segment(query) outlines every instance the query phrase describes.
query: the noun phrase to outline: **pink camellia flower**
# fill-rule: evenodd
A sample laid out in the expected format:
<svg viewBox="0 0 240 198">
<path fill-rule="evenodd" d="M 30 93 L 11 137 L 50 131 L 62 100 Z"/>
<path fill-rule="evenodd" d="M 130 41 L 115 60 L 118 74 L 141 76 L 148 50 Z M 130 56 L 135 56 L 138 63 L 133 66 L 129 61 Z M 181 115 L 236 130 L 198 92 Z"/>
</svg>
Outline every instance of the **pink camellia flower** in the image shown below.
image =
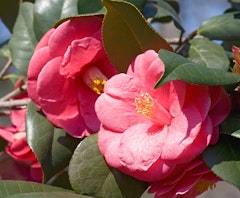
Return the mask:
<svg viewBox="0 0 240 198">
<path fill-rule="evenodd" d="M 102 124 L 100 129 L 98 142 L 100 150 L 109 165 L 118 169 L 125 173 L 143 181 L 150 182 L 155 182 L 161 180 L 166 179 L 174 173 L 175 169 L 181 165 L 187 164 L 197 157 L 210 144 L 214 144 L 218 140 L 219 132 L 218 126 L 226 117 L 230 110 L 230 100 L 227 94 L 221 86 L 212 86 L 214 87 L 193 85 L 180 80 L 172 81 L 157 89 L 153 89 L 156 83 L 163 74 L 164 70 L 164 64 L 159 58 L 157 53 L 151 49 L 142 54 L 137 56 L 130 66 L 128 70 L 127 74 L 118 74 L 109 79 L 104 88 L 104 92 L 97 100 L 95 106 L 98 117 Z"/>
<path fill-rule="evenodd" d="M 8 141 L 8 145 L 7 145 L 5 150 L 7 154 L 13 158 L 14 160 L 25 163 L 29 168 L 30 176 L 29 180 L 40 182 L 42 181 L 42 173 L 41 166 L 36 157 L 29 146 L 26 139 L 25 119 L 26 113 L 26 108 L 22 108 L 24 109 L 20 109 L 12 110 L 10 112 L 10 117 L 12 124 L 13 125 L 7 126 L 0 126 L 0 137 L 1 137 L 7 141 Z M 27 93 L 23 93 L 19 99 L 27 99 Z M 17 87 L 21 84 L 22 80 L 23 79 L 19 79 L 19 80 L 16 84 L 15 88 Z"/>
<path fill-rule="evenodd" d="M 189 163 L 190 164 L 181 165 L 175 169 L 173 173 L 165 179 L 150 183 L 150 187 L 148 191 L 150 193 L 155 193 L 155 198 L 192 198 L 197 196 L 210 189 L 214 188 L 217 182 L 222 180 L 214 174 L 206 165 L 201 158 L 197 158 Z"/>
<path fill-rule="evenodd" d="M 75 137 L 81 138 L 99 130 L 100 123 L 96 115 L 94 108 L 95 101 L 102 92 L 107 79 L 117 73 L 115 69 L 108 60 L 103 47 L 101 36 L 101 28 L 103 16 L 86 16 L 73 18 L 62 23 L 56 28 L 52 28 L 45 34 L 36 47 L 35 51 L 30 62 L 28 70 L 28 91 L 30 97 L 45 114 L 50 121 L 57 126 L 63 128 L 71 135 Z"/>
</svg>

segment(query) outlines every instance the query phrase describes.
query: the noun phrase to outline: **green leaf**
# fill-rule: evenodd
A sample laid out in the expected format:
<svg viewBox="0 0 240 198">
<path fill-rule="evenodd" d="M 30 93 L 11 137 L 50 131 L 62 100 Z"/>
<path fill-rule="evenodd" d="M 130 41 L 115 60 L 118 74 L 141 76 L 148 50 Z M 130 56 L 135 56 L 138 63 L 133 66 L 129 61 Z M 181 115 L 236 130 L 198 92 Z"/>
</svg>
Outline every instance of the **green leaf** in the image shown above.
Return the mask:
<svg viewBox="0 0 240 198">
<path fill-rule="evenodd" d="M 68 192 L 40 192 L 38 193 L 24 193 L 12 195 L 5 197 L 8 198 L 94 198 L 89 196 L 84 195 L 80 195 Z"/>
<path fill-rule="evenodd" d="M 33 103 L 29 103 L 27 111 L 26 123 L 27 131 L 27 138 L 29 145 L 37 157 L 42 167 L 44 175 L 44 181 L 47 181 L 53 176 L 60 171 L 67 167 L 71 158 L 72 154 L 80 140 L 71 137 L 67 135 L 65 131 L 59 128 L 54 127 L 39 111 Z"/>
<path fill-rule="evenodd" d="M 116 169 L 109 167 L 106 163 L 98 148 L 97 137 L 97 133 L 84 139 L 78 146 L 74 153 L 69 165 L 69 174 L 70 182 L 74 190 L 78 193 L 85 193 L 94 196 L 98 197 L 113 198 L 137 198 L 141 196 L 147 188 L 146 184 L 122 173 Z"/>
<path fill-rule="evenodd" d="M 155 18 L 153 19 L 159 21 L 160 20 L 161 23 L 161 18 L 171 17 L 173 20 L 175 24 L 178 29 L 184 32 L 184 28 L 182 26 L 179 18 L 177 13 L 173 7 L 167 2 L 163 0 L 159 0 L 157 1 L 150 1 L 148 6 L 151 7 L 152 7 L 153 11 L 151 15 L 149 17 Z"/>
<path fill-rule="evenodd" d="M 11 195 L 22 193 L 39 192 L 71 192 L 71 191 L 61 188 L 55 187 L 48 185 L 41 184 L 32 182 L 19 181 L 1 180 L 0 181 L 0 197 L 2 198 L 6 198 Z"/>
<path fill-rule="evenodd" d="M 230 62 L 223 48 L 219 45 L 215 43 L 208 40 L 209 39 L 195 38 L 197 39 L 193 39 L 190 41 L 189 58 L 191 61 L 197 64 L 205 66 L 209 68 L 212 68 L 221 70 L 228 71 Z"/>
<path fill-rule="evenodd" d="M 165 71 L 163 75 L 156 84 L 155 88 L 159 87 L 168 82 L 172 80 L 182 80 L 190 83 L 202 85 L 229 85 L 234 84 L 240 82 L 240 75 L 234 74 L 226 71 L 210 68 L 205 67 L 194 63 L 180 55 L 164 50 L 160 50 L 159 55 L 160 59 L 164 62 L 165 67 Z"/>
<path fill-rule="evenodd" d="M 232 113 L 224 120 L 225 121 L 221 123 L 220 128 L 220 132 L 221 134 L 225 134 L 230 135 L 237 138 L 240 138 L 240 113 Z"/>
<path fill-rule="evenodd" d="M 37 43 L 38 42 L 35 34 L 33 28 L 33 4 L 28 2 L 25 2 L 20 5 L 20 7 L 17 19 L 13 29 L 13 33 L 12 37 L 9 42 L 9 46 L 12 58 L 13 63 L 22 74 L 26 76 L 27 72 L 28 65 L 33 53 L 35 47 Z"/>
<path fill-rule="evenodd" d="M 43 0 L 35 0 L 33 12 L 34 16 L 34 24 L 33 28 L 36 33 L 38 40 L 55 24 L 59 19 L 71 16 L 77 15 L 78 11 L 77 6 L 78 0 L 73 0 L 69 1 L 63 0 L 47 0 L 49 1 Z"/>
<path fill-rule="evenodd" d="M 146 21 L 140 12 L 131 4 L 127 2 L 121 1 L 103 0 L 104 5 L 107 9 L 107 13 L 104 18 L 103 27 L 103 39 L 105 48 L 108 56 L 113 65 L 120 71 L 125 72 L 130 64 L 137 55 L 142 53 L 149 49 L 152 49 L 159 52 L 159 49 L 166 49 L 172 51 L 171 47 Z"/>
<path fill-rule="evenodd" d="M 220 139 L 216 145 L 210 146 L 206 149 L 202 155 L 204 160 L 206 163 L 211 169 L 215 174 L 224 180 L 234 185 L 238 188 L 240 189 L 240 140 L 231 136 L 227 135 L 220 135 Z"/>
<path fill-rule="evenodd" d="M 90 0 L 92 1 L 86 0 L 79 0 L 78 3 L 78 10 L 79 14 L 97 13 L 99 13 L 99 12 L 104 10 L 103 7 L 102 1 L 100 0 Z"/>
<path fill-rule="evenodd" d="M 202 23 L 198 30 L 198 34 L 200 34 L 211 39 L 216 40 L 240 40 L 240 12 L 230 12 L 232 13 L 227 13 L 211 18 L 207 20 Z"/>
</svg>

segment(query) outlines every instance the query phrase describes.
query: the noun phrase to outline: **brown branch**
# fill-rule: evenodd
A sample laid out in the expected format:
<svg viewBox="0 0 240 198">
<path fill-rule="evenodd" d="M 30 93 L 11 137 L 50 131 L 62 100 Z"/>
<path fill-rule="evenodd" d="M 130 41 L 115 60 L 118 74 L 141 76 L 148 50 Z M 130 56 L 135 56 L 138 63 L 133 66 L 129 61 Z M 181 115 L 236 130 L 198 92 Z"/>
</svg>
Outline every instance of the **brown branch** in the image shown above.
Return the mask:
<svg viewBox="0 0 240 198">
<path fill-rule="evenodd" d="M 3 68 L 0 72 L 0 79 L 2 79 L 2 78 L 11 65 L 12 62 L 11 59 L 9 59 L 5 66 Z"/>
<path fill-rule="evenodd" d="M 25 84 L 20 87 L 14 90 L 1 98 L 0 97 L 0 102 L 3 101 L 7 101 L 12 98 L 17 96 L 25 92 L 26 92 L 27 88 L 27 85 Z"/>
<path fill-rule="evenodd" d="M 197 33 L 196 29 L 195 31 L 194 31 L 187 36 L 181 44 L 181 45 L 178 46 L 175 50 L 176 53 L 179 53 L 184 46 L 188 43 L 188 41 L 195 37 Z"/>
<path fill-rule="evenodd" d="M 13 108 L 19 106 L 27 106 L 27 104 L 32 100 L 28 99 L 21 99 L 17 100 L 3 101 L 0 101 L 0 108 Z"/>
</svg>

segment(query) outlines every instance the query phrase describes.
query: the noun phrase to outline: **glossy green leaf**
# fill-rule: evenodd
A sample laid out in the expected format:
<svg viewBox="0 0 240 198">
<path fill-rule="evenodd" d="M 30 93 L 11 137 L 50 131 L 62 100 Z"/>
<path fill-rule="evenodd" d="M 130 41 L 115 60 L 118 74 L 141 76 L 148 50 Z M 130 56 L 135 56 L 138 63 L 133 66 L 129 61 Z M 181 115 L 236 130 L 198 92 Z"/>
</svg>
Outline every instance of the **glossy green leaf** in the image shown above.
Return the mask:
<svg viewBox="0 0 240 198">
<path fill-rule="evenodd" d="M 227 135 L 220 135 L 220 139 L 216 145 L 210 146 L 206 149 L 202 155 L 204 160 L 214 173 L 224 180 L 234 185 L 240 189 L 240 140 L 231 136 Z"/>
<path fill-rule="evenodd" d="M 24 193 L 12 195 L 5 197 L 8 198 L 94 198 L 89 196 L 84 195 L 80 195 L 68 192 L 40 192 L 38 193 Z"/>
<path fill-rule="evenodd" d="M 197 39 L 193 39 L 190 41 L 189 58 L 191 61 L 197 64 L 205 66 L 209 68 L 212 68 L 221 70 L 228 71 L 230 62 L 223 48 L 219 45 L 215 43 L 208 40 L 209 39 L 195 38 Z"/>
<path fill-rule="evenodd" d="M 69 169 L 69 174 L 70 182 L 74 190 L 79 193 L 84 193 L 88 194 L 92 196 L 110 198 L 139 198 L 143 194 L 146 189 L 146 184 L 122 173 L 115 169 L 108 166 L 105 161 L 98 148 L 97 138 L 97 134 L 90 136 L 86 138 L 80 143 L 75 151 L 73 156 L 70 162 Z"/>
<path fill-rule="evenodd" d="M 0 197 L 2 198 L 6 198 L 11 195 L 22 193 L 39 192 L 72 192 L 65 189 L 42 184 L 31 182 L 20 181 L 0 180 Z"/>
<path fill-rule="evenodd" d="M 59 19 L 71 16 L 77 15 L 78 11 L 77 6 L 78 0 L 72 0 L 68 1 L 64 0 L 35 0 L 33 12 L 34 16 L 34 25 L 33 27 L 39 41 L 43 34 L 47 32 Z"/>
<path fill-rule="evenodd" d="M 102 0 L 90 0 L 92 1 L 86 0 L 78 0 L 78 10 L 79 14 L 86 14 L 93 13 L 100 14 L 98 13 L 105 14 L 106 10 L 104 6 L 103 5 Z M 137 8 L 141 10 L 144 6 L 145 4 L 145 0 L 124 0 L 131 3 L 137 7 Z"/>
<path fill-rule="evenodd" d="M 181 30 L 182 31 L 184 31 L 184 29 L 181 24 L 180 19 L 177 13 L 173 7 L 167 2 L 163 0 L 160 0 L 156 1 L 150 1 L 147 6 L 150 12 L 145 14 L 150 18 L 150 17 L 158 21 L 159 19 L 161 23 L 161 20 L 162 18 L 171 17 L 175 24 L 177 28 Z M 151 13 L 150 11 L 151 8 Z"/>
<path fill-rule="evenodd" d="M 97 13 L 100 13 L 98 12 L 104 11 L 102 1 L 100 0 L 90 0 L 92 1 L 86 0 L 78 0 L 78 10 L 79 14 Z"/>
<path fill-rule="evenodd" d="M 104 18 L 103 29 L 103 39 L 105 48 L 108 56 L 110 60 L 116 68 L 120 71 L 125 72 L 130 64 L 137 55 L 144 52 L 149 49 L 153 49 L 157 51 L 160 49 L 166 49 L 171 51 L 172 49 L 168 43 L 148 24 L 141 13 L 131 4 L 127 2 L 121 1 L 103 0 L 104 5 L 107 9 L 107 13 Z"/>
<path fill-rule="evenodd" d="M 211 39 L 216 40 L 239 40 L 240 38 L 240 12 L 233 12 L 231 13 L 227 13 L 211 18 L 207 20 L 202 23 L 198 30 L 198 34 L 200 34 Z"/>
<path fill-rule="evenodd" d="M 240 138 L 240 114 L 238 113 L 232 113 L 224 120 L 225 121 L 221 123 L 220 128 L 220 133 L 225 134 L 227 134 L 237 138 Z"/>
<path fill-rule="evenodd" d="M 13 63 L 18 69 L 22 74 L 26 76 L 27 72 L 28 65 L 32 55 L 35 47 L 37 43 L 38 42 L 35 34 L 33 28 L 33 4 L 28 2 L 25 2 L 20 5 L 20 7 L 17 19 L 13 29 L 13 33 L 12 37 L 9 42 L 9 46 L 12 58 Z"/>
<path fill-rule="evenodd" d="M 163 75 L 156 84 L 156 88 L 172 80 L 182 80 L 190 83 L 202 85 L 227 85 L 234 84 L 238 82 L 240 82 L 240 75 L 235 74 L 225 71 L 217 69 L 210 68 L 194 63 L 180 55 L 164 50 L 160 50 L 159 55 L 160 59 L 164 62 L 165 67 L 165 71 Z"/>
<path fill-rule="evenodd" d="M 34 152 L 42 166 L 43 171 L 44 175 L 44 182 L 48 181 L 54 175 L 68 166 L 70 160 L 74 150 L 80 140 L 73 138 L 66 134 L 64 130 L 55 127 L 41 114 L 33 103 L 28 104 L 26 123 L 27 131 L 27 138 L 29 145 Z"/>
</svg>

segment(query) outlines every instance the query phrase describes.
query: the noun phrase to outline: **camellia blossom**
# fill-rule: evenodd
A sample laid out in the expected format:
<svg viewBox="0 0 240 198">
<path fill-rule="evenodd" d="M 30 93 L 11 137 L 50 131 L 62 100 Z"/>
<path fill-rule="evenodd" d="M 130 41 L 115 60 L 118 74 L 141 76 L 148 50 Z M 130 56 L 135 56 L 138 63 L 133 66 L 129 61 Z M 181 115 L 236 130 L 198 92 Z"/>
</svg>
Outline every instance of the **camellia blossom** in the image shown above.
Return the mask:
<svg viewBox="0 0 240 198">
<path fill-rule="evenodd" d="M 209 189 L 213 189 L 218 181 L 221 181 L 221 179 L 215 175 L 203 161 L 200 157 L 199 157 L 187 164 L 181 165 L 176 168 L 172 174 L 165 179 L 150 183 L 150 187 L 148 191 L 150 193 L 155 193 L 155 198 L 192 198 L 197 196 L 201 194 Z"/>
<path fill-rule="evenodd" d="M 160 87 L 154 90 L 155 83 L 162 77 L 164 70 L 164 64 L 159 58 L 157 53 L 151 49 L 142 54 L 137 56 L 130 66 L 126 74 L 117 74 L 108 80 L 104 88 L 104 92 L 97 100 L 95 106 L 98 117 L 102 124 L 98 135 L 98 145 L 108 164 L 135 178 L 148 182 L 154 182 L 172 177 L 177 167 L 187 164 L 200 155 L 209 144 L 213 144 L 217 142 L 219 134 L 219 129 L 218 125 L 225 119 L 230 110 L 230 100 L 227 94 L 223 88 L 219 86 L 205 86 L 193 85 L 180 80 L 171 81 Z"/>
<path fill-rule="evenodd" d="M 51 29 L 45 34 L 36 47 L 28 68 L 28 90 L 29 96 L 44 113 L 53 124 L 64 129 L 72 136 L 80 138 L 98 131 L 100 124 L 95 112 L 94 107 L 95 102 L 99 95 L 103 92 L 103 88 L 107 80 L 117 72 L 108 60 L 103 47 L 101 36 L 102 15 L 97 16 L 86 16 L 73 18 L 64 22 L 57 27 Z"/>
<path fill-rule="evenodd" d="M 5 149 L 6 153 L 10 156 L 15 160 L 26 164 L 26 166 L 29 166 L 29 170 L 31 177 L 32 178 L 28 178 L 29 180 L 34 181 L 41 182 L 42 180 L 42 171 L 41 166 L 36 157 L 29 146 L 26 139 L 26 131 L 25 122 L 26 110 L 24 107 L 23 109 L 19 109 L 13 110 L 10 111 L 10 119 L 12 123 L 12 125 L 8 126 L 0 126 L 0 137 L 1 137 L 7 141 L 8 141 L 8 144 Z M 25 93 L 19 98 L 25 99 L 27 98 L 27 94 Z M 16 83 L 16 87 L 18 87 L 21 83 L 22 78 Z"/>
</svg>

